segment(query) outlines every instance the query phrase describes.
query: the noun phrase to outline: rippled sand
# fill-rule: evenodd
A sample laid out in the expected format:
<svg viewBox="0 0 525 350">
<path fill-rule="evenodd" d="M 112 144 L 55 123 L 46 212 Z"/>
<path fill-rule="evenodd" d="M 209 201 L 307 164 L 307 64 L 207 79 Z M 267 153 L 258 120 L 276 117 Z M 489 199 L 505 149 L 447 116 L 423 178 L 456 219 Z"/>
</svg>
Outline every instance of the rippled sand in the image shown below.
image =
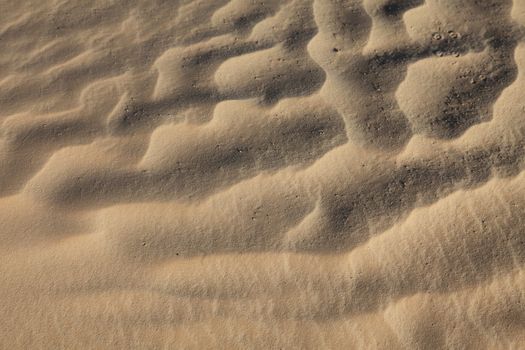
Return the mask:
<svg viewBox="0 0 525 350">
<path fill-rule="evenodd" d="M 525 349 L 525 0 L 153 0 L 45 1 L 3 0 L 0 5 L 0 349 Z"/>
</svg>

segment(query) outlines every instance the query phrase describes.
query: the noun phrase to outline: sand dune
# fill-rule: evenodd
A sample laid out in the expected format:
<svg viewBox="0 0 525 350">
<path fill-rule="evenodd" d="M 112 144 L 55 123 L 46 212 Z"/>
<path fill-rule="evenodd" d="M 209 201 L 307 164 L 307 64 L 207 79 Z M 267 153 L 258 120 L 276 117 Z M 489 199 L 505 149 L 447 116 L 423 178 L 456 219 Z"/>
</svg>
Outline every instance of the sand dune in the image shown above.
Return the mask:
<svg viewBox="0 0 525 350">
<path fill-rule="evenodd" d="M 525 142 L 525 2 L 516 0 L 293 0 L 55 1 L 4 1 L 0 6 L 0 183 L 0 349 L 525 349 Z"/>
</svg>

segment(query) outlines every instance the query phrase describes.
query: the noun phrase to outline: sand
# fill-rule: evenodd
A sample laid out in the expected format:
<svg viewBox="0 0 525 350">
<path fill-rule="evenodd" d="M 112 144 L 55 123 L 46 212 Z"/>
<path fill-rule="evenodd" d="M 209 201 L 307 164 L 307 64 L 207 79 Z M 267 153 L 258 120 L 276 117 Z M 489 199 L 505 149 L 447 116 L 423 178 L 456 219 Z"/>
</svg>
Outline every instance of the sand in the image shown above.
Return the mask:
<svg viewBox="0 0 525 350">
<path fill-rule="evenodd" d="M 0 8 L 0 349 L 525 349 L 525 0 L 96 0 L 2 0 Z"/>
</svg>

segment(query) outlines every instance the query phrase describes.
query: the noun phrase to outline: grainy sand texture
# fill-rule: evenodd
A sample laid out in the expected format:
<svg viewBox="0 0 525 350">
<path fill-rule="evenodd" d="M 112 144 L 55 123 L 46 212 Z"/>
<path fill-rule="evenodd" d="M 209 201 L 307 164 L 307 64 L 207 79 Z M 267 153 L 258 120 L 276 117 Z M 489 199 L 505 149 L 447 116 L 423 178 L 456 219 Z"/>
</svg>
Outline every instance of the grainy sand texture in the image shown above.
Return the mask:
<svg viewBox="0 0 525 350">
<path fill-rule="evenodd" d="M 525 0 L 0 0 L 0 349 L 473 349 L 525 349 Z"/>
</svg>

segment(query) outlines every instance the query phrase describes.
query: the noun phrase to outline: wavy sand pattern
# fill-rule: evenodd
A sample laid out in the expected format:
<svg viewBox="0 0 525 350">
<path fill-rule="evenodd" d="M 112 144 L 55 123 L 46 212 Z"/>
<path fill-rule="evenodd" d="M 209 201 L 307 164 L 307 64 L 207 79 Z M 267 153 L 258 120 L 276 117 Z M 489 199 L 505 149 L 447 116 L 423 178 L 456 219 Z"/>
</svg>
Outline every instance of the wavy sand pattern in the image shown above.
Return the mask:
<svg viewBox="0 0 525 350">
<path fill-rule="evenodd" d="M 5 1 L 0 4 L 0 211 L 0 349 L 525 349 L 525 42 L 525 0 L 289 0 L 51 1 Z"/>
</svg>

